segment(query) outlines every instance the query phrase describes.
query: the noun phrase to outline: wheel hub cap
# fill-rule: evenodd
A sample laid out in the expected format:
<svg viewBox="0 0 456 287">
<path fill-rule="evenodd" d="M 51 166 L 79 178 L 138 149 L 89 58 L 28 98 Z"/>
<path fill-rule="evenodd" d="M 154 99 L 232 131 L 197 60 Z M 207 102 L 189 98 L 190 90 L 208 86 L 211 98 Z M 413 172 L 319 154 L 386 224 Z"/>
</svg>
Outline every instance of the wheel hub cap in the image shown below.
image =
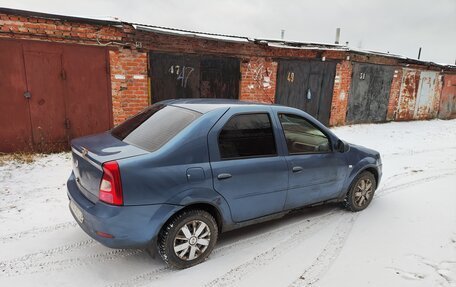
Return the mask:
<svg viewBox="0 0 456 287">
<path fill-rule="evenodd" d="M 362 207 L 368 204 L 373 192 L 373 184 L 371 180 L 369 179 L 361 179 L 357 184 L 354 195 L 354 199 L 355 203 L 358 207 Z"/>
<path fill-rule="evenodd" d="M 188 261 L 193 260 L 201 256 L 205 252 L 209 245 L 211 233 L 208 225 L 202 221 L 198 220 L 193 220 L 183 225 L 177 233 L 174 240 L 174 252 L 180 259 Z"/>
</svg>

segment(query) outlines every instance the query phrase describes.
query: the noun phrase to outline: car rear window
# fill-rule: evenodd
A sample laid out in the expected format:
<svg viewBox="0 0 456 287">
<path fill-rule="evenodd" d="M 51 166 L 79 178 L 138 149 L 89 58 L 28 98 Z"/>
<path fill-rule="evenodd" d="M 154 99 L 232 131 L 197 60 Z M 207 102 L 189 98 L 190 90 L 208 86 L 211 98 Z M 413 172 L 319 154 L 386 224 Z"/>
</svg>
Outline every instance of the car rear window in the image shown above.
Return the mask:
<svg viewBox="0 0 456 287">
<path fill-rule="evenodd" d="M 127 143 L 151 152 L 157 150 L 165 144 L 196 119 L 202 115 L 198 112 L 178 107 L 158 104 L 160 105 L 153 105 L 145 109 L 138 114 L 122 123 L 113 129 L 112 128 L 111 134 L 115 137 Z"/>
</svg>

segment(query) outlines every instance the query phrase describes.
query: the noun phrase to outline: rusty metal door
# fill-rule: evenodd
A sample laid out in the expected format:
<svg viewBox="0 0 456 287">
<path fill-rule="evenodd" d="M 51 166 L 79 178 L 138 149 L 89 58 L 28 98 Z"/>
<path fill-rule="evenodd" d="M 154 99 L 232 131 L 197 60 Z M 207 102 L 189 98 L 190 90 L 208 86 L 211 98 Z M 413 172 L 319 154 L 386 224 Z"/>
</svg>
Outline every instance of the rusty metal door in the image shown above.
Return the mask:
<svg viewBox="0 0 456 287">
<path fill-rule="evenodd" d="M 7 126 L 0 131 L 0 152 L 7 152 L 32 150 L 45 152 L 66 149 L 71 138 L 108 130 L 112 125 L 112 111 L 111 106 L 107 51 L 105 47 L 92 47 L 20 40 L 0 40 L 0 110 L 0 120 Z"/>
<path fill-rule="evenodd" d="M 0 152 L 11 152 L 17 150 L 31 150 L 33 146 L 31 134 L 31 128 L 28 103 L 24 95 L 27 89 L 22 50 L 22 43 L 12 40 L 0 40 L 0 121 L 1 125 L 0 140 Z"/>
<path fill-rule="evenodd" d="M 447 119 L 456 118 L 456 75 L 444 75 L 444 81 L 440 99 L 439 118 L 443 119 Z"/>
<path fill-rule="evenodd" d="M 25 68 L 27 79 L 28 92 L 30 93 L 29 103 L 32 128 L 33 143 L 40 151 L 44 151 L 60 149 L 66 144 L 67 140 L 65 126 L 65 121 L 66 117 L 65 110 L 64 88 L 63 84 L 61 54 L 57 53 L 40 51 L 24 50 Z"/>
<path fill-rule="evenodd" d="M 334 81 L 336 66 L 336 62 L 307 61 L 305 60 L 279 60 L 277 76 L 277 83 L 275 101 L 278 104 L 294 107 L 305 111 L 317 119 L 325 125 L 329 125 L 332 98 Z"/>
<path fill-rule="evenodd" d="M 439 77 L 438 72 L 426 71 L 422 71 L 420 74 L 420 80 L 418 89 L 417 94 L 417 98 L 414 111 L 414 119 L 428 119 L 434 117 L 434 101 L 436 97 L 436 89 L 438 78 Z"/>
<path fill-rule="evenodd" d="M 90 134 L 102 132 L 108 130 L 112 125 L 112 108 L 109 77 L 108 56 L 106 48 L 72 45 L 63 46 L 63 73 L 65 89 L 66 109 L 66 125 L 68 138 L 70 139 Z"/>
<path fill-rule="evenodd" d="M 420 71 L 413 69 L 403 69 L 403 74 L 401 83 L 400 92 L 397 109 L 395 117 L 396 120 L 409 120 L 413 119 L 414 114 L 418 88 L 420 77 Z"/>
<path fill-rule="evenodd" d="M 382 122 L 386 121 L 389 98 L 390 91 L 394 73 L 394 68 L 395 67 L 360 63 L 354 63 L 353 66 L 352 80 L 348 102 L 346 122 L 349 124 L 361 123 Z"/>
<path fill-rule="evenodd" d="M 152 92 L 152 102 L 156 102 L 169 99 L 182 98 L 226 98 L 237 99 L 239 91 L 240 65 L 239 59 L 224 57 L 200 55 L 181 54 L 159 53 L 152 52 L 150 55 L 150 72 Z"/>
</svg>

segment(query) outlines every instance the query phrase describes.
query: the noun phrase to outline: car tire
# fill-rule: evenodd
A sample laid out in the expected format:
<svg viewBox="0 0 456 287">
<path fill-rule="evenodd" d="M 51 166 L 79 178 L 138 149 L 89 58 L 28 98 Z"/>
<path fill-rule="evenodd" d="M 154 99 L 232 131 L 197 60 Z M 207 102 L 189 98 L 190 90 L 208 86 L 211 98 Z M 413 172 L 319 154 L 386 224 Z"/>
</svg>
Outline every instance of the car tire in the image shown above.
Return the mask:
<svg viewBox="0 0 456 287">
<path fill-rule="evenodd" d="M 216 243 L 218 236 L 218 227 L 216 221 L 212 215 L 205 211 L 196 209 L 194 210 L 187 210 L 178 214 L 165 224 L 158 236 L 158 251 L 163 260 L 170 266 L 179 269 L 184 269 L 198 264 L 206 260 L 209 255 L 212 251 Z"/>
<path fill-rule="evenodd" d="M 377 185 L 376 179 L 372 173 L 367 171 L 364 171 L 355 177 L 345 198 L 344 203 L 345 208 L 353 212 L 357 212 L 365 209 L 369 205 L 373 198 Z"/>
</svg>

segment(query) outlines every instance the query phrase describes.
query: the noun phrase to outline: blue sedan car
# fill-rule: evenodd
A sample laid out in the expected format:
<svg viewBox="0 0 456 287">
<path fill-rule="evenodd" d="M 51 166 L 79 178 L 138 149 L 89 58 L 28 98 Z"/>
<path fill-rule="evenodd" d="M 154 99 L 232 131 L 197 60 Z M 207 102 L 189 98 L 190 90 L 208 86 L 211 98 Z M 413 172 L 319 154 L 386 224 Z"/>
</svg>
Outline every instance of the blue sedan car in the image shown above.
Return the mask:
<svg viewBox="0 0 456 287">
<path fill-rule="evenodd" d="M 381 177 L 381 157 L 376 151 L 344 142 L 323 125 L 303 111 L 285 106 L 257 104 L 229 100 L 183 99 L 160 102 L 149 107 L 106 133 L 76 139 L 72 141 L 73 171 L 67 183 L 71 212 L 82 229 L 100 243 L 113 248 L 156 248 L 166 263 L 177 268 L 186 268 L 204 261 L 212 251 L 221 232 L 280 217 L 293 210 L 312 205 L 328 202 L 340 202 L 351 211 L 363 211 L 370 203 Z"/>
</svg>

